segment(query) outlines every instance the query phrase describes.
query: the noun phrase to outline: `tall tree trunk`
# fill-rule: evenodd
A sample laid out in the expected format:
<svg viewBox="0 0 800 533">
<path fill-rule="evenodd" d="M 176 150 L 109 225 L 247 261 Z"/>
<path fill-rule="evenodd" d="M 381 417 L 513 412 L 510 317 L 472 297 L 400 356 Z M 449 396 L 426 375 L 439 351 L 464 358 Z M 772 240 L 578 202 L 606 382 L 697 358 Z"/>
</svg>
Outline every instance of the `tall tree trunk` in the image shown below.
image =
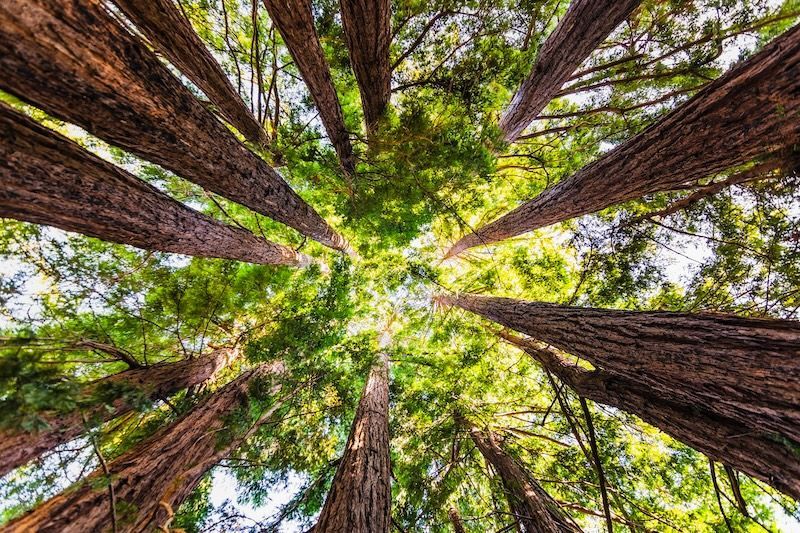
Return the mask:
<svg viewBox="0 0 800 533">
<path fill-rule="evenodd" d="M 459 240 L 446 255 L 450 258 L 471 247 L 491 243 L 653 193 L 692 183 L 758 157 L 794 149 L 800 132 L 800 25 L 777 38 L 760 52 L 703 89 L 690 100 L 644 131 L 516 209 Z"/>
<path fill-rule="evenodd" d="M 351 65 L 359 87 L 367 131 L 373 133 L 389 101 L 391 92 L 391 70 L 389 61 L 391 8 L 389 0 L 340 0 L 341 17 L 348 48 Z"/>
<path fill-rule="evenodd" d="M 313 533 L 339 532 L 365 533 L 388 532 L 390 527 L 390 512 L 391 490 L 388 416 L 389 398 L 389 363 L 388 354 L 380 354 L 380 360 L 371 371 L 360 400 L 342 459 L 338 467 L 329 493 L 316 525 Z"/>
<path fill-rule="evenodd" d="M 167 56 L 172 63 L 203 91 L 229 123 L 242 133 L 247 140 L 262 146 L 266 146 L 270 143 L 265 131 L 249 110 L 240 95 L 234 88 L 228 78 L 192 27 L 190 22 L 176 7 L 173 0 L 114 0 L 119 7 L 157 49 Z"/>
<path fill-rule="evenodd" d="M 225 416 L 234 410 L 247 405 L 248 388 L 257 380 L 282 371 L 282 364 L 262 366 L 247 372 L 203 401 L 178 421 L 162 429 L 112 462 L 108 463 L 108 475 L 100 468 L 78 485 L 62 492 L 6 526 L 1 531 L 57 531 L 66 533 L 110 530 L 114 526 L 109 502 L 110 497 L 109 482 L 113 488 L 116 516 L 116 530 L 122 532 L 152 531 L 164 525 L 170 515 L 186 498 L 208 470 L 230 454 L 262 423 L 268 420 L 285 402 L 278 398 L 271 408 L 265 411 L 251 430 L 220 445 L 219 433 L 225 429 Z M 276 396 L 282 387 L 278 383 L 272 387 L 272 394 Z"/>
<path fill-rule="evenodd" d="M 346 250 L 348 246 L 307 203 L 295 193 L 274 169 L 252 153 L 170 73 L 154 54 L 126 30 L 108 13 L 100 0 L 14 0 L 0 5 L 0 87 L 56 117 L 79 125 L 92 134 L 147 160 L 154 162 L 203 187 L 275 219 L 332 248 Z"/>
<path fill-rule="evenodd" d="M 451 506 L 448 510 L 448 516 L 450 520 L 453 527 L 454 533 L 466 533 L 461 517 L 458 511 L 455 506 Z"/>
<path fill-rule="evenodd" d="M 611 374 L 603 370 L 588 370 L 566 362 L 555 350 L 535 345 L 532 341 L 501 332 L 502 337 L 529 354 L 580 396 L 630 413 L 710 457 L 758 479 L 795 498 L 800 500 L 800 465 L 795 446 L 773 433 L 756 430 L 742 423 L 714 414 L 697 405 L 679 403 L 663 397 L 635 380 Z"/>
<path fill-rule="evenodd" d="M 85 433 L 90 426 L 103 423 L 132 411 L 134 407 L 130 400 L 144 396 L 152 400 L 168 396 L 209 379 L 231 359 L 232 349 L 220 349 L 199 357 L 127 370 L 90 383 L 83 387 L 79 399 L 93 403 L 92 407 L 64 414 L 55 412 L 44 413 L 40 416 L 47 428 L 36 432 L 23 431 L 19 428 L 0 429 L 0 441 L 4 442 L 0 463 L 0 476 Z"/>
<path fill-rule="evenodd" d="M 319 39 L 315 29 L 310 0 L 263 0 L 270 17 L 277 27 L 306 84 L 320 114 L 321 120 L 338 155 L 343 169 L 349 174 L 354 171 L 355 161 L 348 133 L 345 126 L 343 113 Z"/>
<path fill-rule="evenodd" d="M 456 305 L 567 352 L 585 358 L 595 366 L 609 372 L 638 382 L 652 393 L 680 403 L 701 407 L 717 415 L 800 443 L 800 322 L 786 320 L 742 318 L 728 315 L 630 311 L 563 306 L 510 299 L 461 294 L 442 298 L 445 302 Z"/>
<path fill-rule="evenodd" d="M 616 27 L 626 19 L 642 0 L 572 0 L 565 14 L 554 31 L 541 46 L 536 63 L 528 76 L 523 82 L 511 102 L 501 117 L 500 128 L 507 142 L 513 142 L 556 95 L 563 85 L 575 71 Z"/>
<path fill-rule="evenodd" d="M 519 463 L 502 448 L 498 436 L 489 430 L 482 430 L 462 416 L 457 415 L 457 423 L 468 431 L 474 443 L 486 461 L 500 477 L 511 511 L 525 533 L 558 533 L 580 531 L 561 510 L 559 506 Z"/>
<path fill-rule="evenodd" d="M 245 230 L 226 225 L 183 205 L 142 180 L 85 150 L 74 142 L 44 127 L 0 102 L 0 216 L 47 225 L 145 249 L 179 253 L 195 256 L 225 258 L 267 264 L 300 266 L 310 264 L 311 259 L 291 249 L 260 238 Z"/>
</svg>

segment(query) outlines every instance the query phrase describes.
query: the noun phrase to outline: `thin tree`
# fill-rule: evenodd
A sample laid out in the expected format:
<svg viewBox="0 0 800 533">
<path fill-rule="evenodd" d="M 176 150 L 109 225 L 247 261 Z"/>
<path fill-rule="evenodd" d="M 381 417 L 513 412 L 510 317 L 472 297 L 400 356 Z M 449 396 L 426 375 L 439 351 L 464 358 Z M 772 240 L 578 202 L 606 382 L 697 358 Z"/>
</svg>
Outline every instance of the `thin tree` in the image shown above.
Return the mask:
<svg viewBox="0 0 800 533">
<path fill-rule="evenodd" d="M 370 533 L 390 531 L 390 513 L 391 493 L 388 412 L 389 404 L 389 359 L 387 353 L 381 353 L 378 362 L 371 370 L 360 400 L 346 445 L 344 454 L 338 467 L 332 485 L 317 523 L 313 533 L 335 532 Z"/>
<path fill-rule="evenodd" d="M 106 464 L 77 485 L 55 496 L 4 527 L 0 531 L 58 531 L 67 533 L 114 530 L 120 532 L 137 532 L 168 528 L 172 514 L 188 496 L 207 471 L 238 448 L 258 427 L 269 420 L 285 404 L 286 396 L 276 398 L 281 390 L 280 376 L 284 367 L 277 362 L 248 371 L 204 400 L 178 421 L 165 427 L 118 458 Z M 270 394 L 276 397 L 271 407 L 263 411 L 251 428 L 239 435 L 226 439 L 220 437 L 226 426 L 226 416 L 238 409 L 247 407 L 249 389 L 257 380 L 274 379 Z"/>
<path fill-rule="evenodd" d="M 264 264 L 300 266 L 310 264 L 310 258 L 288 247 L 276 244 L 254 235 L 248 231 L 223 224 L 178 202 L 142 180 L 85 150 L 76 143 L 46 128 L 0 102 L 0 216 L 52 226 L 106 240 L 147 249 L 205 257 L 225 258 Z"/>
<path fill-rule="evenodd" d="M 471 247 L 500 241 L 529 231 L 650 194 L 692 184 L 701 179 L 760 157 L 795 148 L 800 129 L 800 25 L 774 40 L 760 52 L 731 70 L 649 128 L 511 212 L 459 240 L 446 254 L 452 257 Z"/>
<path fill-rule="evenodd" d="M 161 52 L 204 93 L 229 123 L 235 127 L 250 142 L 266 147 L 270 142 L 266 133 L 245 104 L 240 94 L 236 91 L 228 78 L 192 27 L 191 23 L 175 5 L 173 0 L 114 0 L 117 5 L 157 49 Z"/>
<path fill-rule="evenodd" d="M 617 26 L 627 18 L 642 0 L 572 0 L 566 12 L 553 32 L 541 46 L 536 62 L 528 76 L 523 82 L 501 117 L 500 127 L 506 141 L 513 142 L 556 95 L 573 73 Z"/>
<path fill-rule="evenodd" d="M 292 227 L 323 244 L 339 250 L 349 250 L 348 245 L 281 177 L 276 171 L 251 152 L 208 110 L 200 103 L 138 38 L 132 35 L 109 14 L 100 0 L 19 0 L 0 4 L 0 88 L 60 119 L 77 124 L 92 134 L 147 160 L 158 164 L 203 187 Z"/>
<path fill-rule="evenodd" d="M 310 0 L 263 0 L 270 17 L 277 27 L 315 103 L 328 136 L 338 155 L 343 169 L 348 173 L 352 173 L 356 164 L 348 132 L 345 126 L 343 113 L 314 23 Z"/>
<path fill-rule="evenodd" d="M 448 510 L 448 516 L 452 525 L 454 533 L 466 533 L 462 518 L 461 518 L 460 514 L 455 506 L 450 506 Z"/>
<path fill-rule="evenodd" d="M 342 22 L 352 68 L 359 87 L 367 131 L 373 133 L 389 101 L 391 93 L 391 70 L 389 56 L 391 37 L 390 21 L 391 17 L 391 8 L 389 0 L 340 0 Z"/>
</svg>

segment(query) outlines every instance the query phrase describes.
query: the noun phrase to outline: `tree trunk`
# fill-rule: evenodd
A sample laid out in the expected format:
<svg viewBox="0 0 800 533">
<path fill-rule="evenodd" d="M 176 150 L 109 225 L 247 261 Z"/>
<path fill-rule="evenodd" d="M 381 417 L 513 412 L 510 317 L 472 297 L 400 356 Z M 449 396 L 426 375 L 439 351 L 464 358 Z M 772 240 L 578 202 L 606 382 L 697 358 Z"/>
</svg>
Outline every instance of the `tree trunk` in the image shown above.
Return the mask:
<svg viewBox="0 0 800 533">
<path fill-rule="evenodd" d="M 564 84 L 576 70 L 619 24 L 623 22 L 641 2 L 641 0 L 572 0 L 565 14 L 554 31 L 541 46 L 536 63 L 528 76 L 521 85 L 510 104 L 501 117 L 500 126 L 506 141 L 513 142 L 556 95 Z"/>
<path fill-rule="evenodd" d="M 247 107 L 240 95 L 234 88 L 228 78 L 192 27 L 190 22 L 176 7 L 172 0 L 114 0 L 119 7 L 157 49 L 159 50 L 204 93 L 226 119 L 231 124 L 251 142 L 265 147 L 270 143 L 266 133 Z"/>
<path fill-rule="evenodd" d="M 388 418 L 389 396 L 389 356 L 381 353 L 379 362 L 371 371 L 358 406 L 343 457 L 338 467 L 329 493 L 313 533 L 339 532 L 364 533 L 389 532 L 390 527 L 390 511 L 391 493 Z"/>
<path fill-rule="evenodd" d="M 176 422 L 162 429 L 132 449 L 108 464 L 108 475 L 100 468 L 78 485 L 62 492 L 6 526 L 2 531 L 57 531 L 66 533 L 111 530 L 114 524 L 110 510 L 108 482 L 113 486 L 116 515 L 116 530 L 122 532 L 152 531 L 164 525 L 209 469 L 230 454 L 262 423 L 268 420 L 285 400 L 276 399 L 275 404 L 265 412 L 248 432 L 221 445 L 219 435 L 225 428 L 225 417 L 236 409 L 246 407 L 249 387 L 257 380 L 282 371 L 282 364 L 262 366 L 247 372 L 220 390 L 211 395 Z M 274 385 L 271 392 L 275 396 L 280 390 L 280 385 Z"/>
<path fill-rule="evenodd" d="M 444 300 L 567 352 L 585 358 L 596 367 L 639 383 L 653 394 L 681 403 L 701 407 L 717 415 L 800 443 L 800 322 L 775 319 L 752 319 L 726 315 L 630 311 L 562 306 L 504 298 L 484 297 L 462 294 Z"/>
<path fill-rule="evenodd" d="M 690 100 L 644 131 L 516 209 L 457 242 L 446 255 L 450 258 L 471 247 L 498 241 L 578 216 L 599 211 L 613 205 L 690 183 L 752 160 L 757 157 L 793 149 L 800 134 L 800 25 L 777 38 L 760 52 L 706 87 Z"/>
<path fill-rule="evenodd" d="M 341 17 L 348 48 L 351 65 L 359 87 L 367 131 L 373 133 L 389 101 L 391 92 L 391 70 L 389 61 L 391 8 L 389 0 L 340 0 Z"/>
<path fill-rule="evenodd" d="M 770 432 L 759 431 L 733 420 L 712 413 L 697 405 L 682 404 L 660 396 L 651 389 L 635 381 L 600 370 L 588 370 L 564 361 L 554 350 L 537 346 L 529 340 L 502 333 L 502 337 L 526 352 L 578 394 L 593 401 L 619 409 L 634 415 L 715 460 L 731 466 L 770 485 L 796 499 L 800 499 L 800 463 L 795 446 Z"/>
<path fill-rule="evenodd" d="M 79 125 L 95 136 L 176 173 L 205 188 L 275 219 L 332 248 L 346 250 L 349 246 L 315 211 L 292 190 L 276 171 L 252 153 L 170 73 L 155 55 L 111 17 L 100 0 L 14 0 L 0 5 L 0 87 L 56 117 Z"/>
<path fill-rule="evenodd" d="M 263 0 L 272 21 L 277 27 L 306 84 L 320 114 L 321 120 L 338 155 L 343 169 L 350 175 L 354 170 L 355 161 L 348 133 L 345 126 L 343 113 L 319 39 L 315 29 L 310 0 Z"/>
<path fill-rule="evenodd" d="M 72 141 L 46 128 L 0 102 L 0 216 L 49 225 L 118 243 L 133 245 L 140 248 L 205 257 L 225 258 L 264 264 L 300 266 L 310 264 L 311 259 L 291 249 L 260 238 L 245 230 L 226 225 L 183 205 L 142 180 L 88 152 Z"/>
<path fill-rule="evenodd" d="M 486 461 L 500 477 L 512 513 L 525 533 L 553 533 L 574 532 L 580 530 L 563 513 L 559 506 L 516 460 L 502 449 L 499 437 L 489 430 L 482 430 L 461 416 L 457 416 L 457 423 L 468 431 L 474 443 Z"/>
<path fill-rule="evenodd" d="M 451 506 L 448 511 L 448 516 L 452 524 L 454 533 L 466 533 L 461 517 L 457 509 L 453 506 Z"/>
</svg>

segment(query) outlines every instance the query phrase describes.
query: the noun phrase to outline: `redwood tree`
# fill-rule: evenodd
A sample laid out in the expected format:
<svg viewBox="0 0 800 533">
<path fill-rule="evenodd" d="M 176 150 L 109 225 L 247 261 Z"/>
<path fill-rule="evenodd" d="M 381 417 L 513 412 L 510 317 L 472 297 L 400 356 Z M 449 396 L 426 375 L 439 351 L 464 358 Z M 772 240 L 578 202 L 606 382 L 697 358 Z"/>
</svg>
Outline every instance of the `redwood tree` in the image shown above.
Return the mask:
<svg viewBox="0 0 800 533">
<path fill-rule="evenodd" d="M 313 532 L 317 533 L 346 531 L 356 533 L 388 532 L 390 528 L 390 512 L 391 492 L 388 413 L 389 407 L 389 357 L 385 352 L 370 373 L 359 403 L 344 452 L 325 503 Z"/>
<path fill-rule="evenodd" d="M 683 186 L 759 157 L 795 147 L 800 130 L 800 25 L 774 40 L 758 53 L 703 89 L 690 100 L 644 131 L 516 209 L 459 240 L 447 253 L 448 258 L 472 247 L 494 242 L 656 192 Z"/>
<path fill-rule="evenodd" d="M 0 175 L 3 185 L 0 189 L 0 216 L 47 225 L 145 249 L 179 253 L 195 256 L 224 258 L 267 264 L 300 266 L 310 264 L 310 258 L 291 249 L 260 238 L 245 230 L 226 225 L 181 204 L 147 183 L 87 151 L 74 142 L 48 129 L 0 102 Z"/>
<path fill-rule="evenodd" d="M 347 251 L 348 245 L 308 204 L 293 191 L 277 172 L 250 151 L 170 73 L 158 58 L 114 19 L 99 0 L 19 0 L 0 5 L 0 87 L 56 117 L 79 125 L 90 133 L 145 159 L 158 164 L 210 190 L 275 219 L 330 247 Z"/>
</svg>

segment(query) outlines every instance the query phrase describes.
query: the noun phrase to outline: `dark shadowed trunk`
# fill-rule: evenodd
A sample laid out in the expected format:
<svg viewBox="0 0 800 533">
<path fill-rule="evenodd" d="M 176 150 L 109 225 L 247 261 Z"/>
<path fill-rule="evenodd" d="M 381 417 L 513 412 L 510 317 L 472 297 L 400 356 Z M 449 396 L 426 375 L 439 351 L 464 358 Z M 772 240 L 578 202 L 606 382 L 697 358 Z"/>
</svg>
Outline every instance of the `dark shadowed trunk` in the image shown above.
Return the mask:
<svg viewBox="0 0 800 533">
<path fill-rule="evenodd" d="M 516 209 L 459 240 L 446 255 L 450 258 L 471 247 L 491 243 L 653 193 L 688 184 L 759 157 L 794 148 L 800 133 L 800 25 L 776 39 L 760 52 L 706 87 L 690 100 L 644 131 Z"/>
<path fill-rule="evenodd" d="M 554 31 L 541 46 L 536 63 L 528 76 L 523 82 L 500 120 L 500 127 L 507 141 L 514 141 L 521 133 L 539 114 L 558 92 L 573 73 L 617 26 L 626 19 L 642 0 L 572 0 L 567 11 Z"/>
<path fill-rule="evenodd" d="M 456 305 L 567 352 L 582 357 L 603 370 L 635 381 L 660 397 L 705 409 L 719 416 L 734 420 L 755 429 L 800 443 L 800 323 L 788 320 L 743 318 L 727 315 L 630 311 L 562 306 L 510 299 L 462 294 L 443 298 L 443 302 Z"/>
<path fill-rule="evenodd" d="M 580 531 L 561 510 L 559 506 L 519 463 L 501 447 L 499 437 L 491 431 L 481 429 L 461 416 L 457 416 L 457 423 L 467 431 L 483 457 L 500 478 L 512 513 L 525 533 L 558 533 Z"/>
<path fill-rule="evenodd" d="M 332 248 L 347 250 L 347 244 L 315 211 L 292 190 L 276 171 L 252 153 L 170 73 L 154 54 L 110 16 L 100 0 L 14 0 L 0 5 L 0 87 L 56 117 L 79 125 L 91 133 L 144 159 L 154 162 L 203 187 L 275 219 Z"/>
<path fill-rule="evenodd" d="M 219 349 L 205 355 L 172 363 L 166 363 L 127 370 L 87 384 L 80 393 L 80 400 L 89 402 L 93 405 L 87 409 L 63 413 L 43 413 L 39 416 L 47 428 L 36 432 L 21 431 L 18 427 L 0 430 L 0 441 L 4 442 L 0 460 L 0 476 L 85 433 L 89 427 L 109 421 L 134 409 L 131 400 L 144 397 L 153 400 L 168 396 L 209 379 L 234 356 L 232 349 Z"/>
<path fill-rule="evenodd" d="M 264 130 L 252 114 L 221 68 L 192 27 L 190 22 L 176 7 L 173 0 L 113 0 L 119 7 L 156 48 L 160 51 L 206 95 L 230 124 L 240 131 L 247 140 L 266 147 L 269 141 Z"/>
<path fill-rule="evenodd" d="M 589 370 L 567 362 L 554 350 L 506 333 L 500 333 L 502 337 L 525 351 L 579 395 L 601 404 L 607 405 L 630 413 L 710 457 L 765 482 L 796 499 L 800 498 L 800 459 L 797 454 L 797 447 L 774 433 L 756 430 L 738 422 L 709 412 L 698 405 L 686 405 L 658 395 L 651 389 L 634 380 L 615 375 L 602 370 Z"/>
<path fill-rule="evenodd" d="M 348 173 L 352 173 L 355 165 L 354 157 L 348 133 L 345 127 L 343 113 L 319 39 L 315 29 L 310 0 L 263 0 L 271 18 L 277 27 L 298 69 L 306 84 L 320 114 L 320 118 L 339 157 L 343 169 Z"/>
<path fill-rule="evenodd" d="M 270 242 L 242 229 L 226 225 L 181 204 L 142 180 L 88 152 L 72 141 L 42 126 L 0 102 L 0 216 L 47 225 L 145 249 L 179 253 L 195 256 L 224 258 L 267 264 L 299 266 L 309 264 L 311 259 L 290 248 Z"/>
<path fill-rule="evenodd" d="M 348 48 L 351 65 L 359 87 L 367 131 L 373 133 L 389 101 L 391 90 L 391 70 L 389 60 L 391 7 L 389 0 L 340 0 L 341 17 Z"/>
<path fill-rule="evenodd" d="M 335 532 L 364 533 L 388 532 L 390 527 L 390 508 L 391 494 L 388 413 L 389 401 L 389 356 L 381 353 L 380 360 L 371 371 L 358 406 L 345 450 L 317 524 L 313 529 L 314 533 L 331 533 Z"/>
<path fill-rule="evenodd" d="M 237 409 L 247 407 L 248 388 L 255 381 L 282 371 L 282 364 L 262 366 L 247 372 L 203 401 L 178 421 L 162 429 L 123 455 L 108 464 L 109 476 L 105 476 L 103 470 L 97 470 L 84 481 L 52 498 L 6 526 L 2 531 L 55 531 L 70 533 L 111 530 L 113 522 L 110 510 L 108 485 L 109 479 L 113 487 L 116 515 L 116 529 L 121 532 L 153 531 L 165 524 L 171 515 L 186 498 L 208 470 L 231 453 L 261 424 L 267 421 L 286 400 L 276 399 L 272 407 L 264 412 L 250 430 L 243 435 L 221 442 L 220 435 L 226 427 L 225 416 Z M 277 395 L 281 388 L 279 384 L 272 387 L 272 394 Z"/>
<path fill-rule="evenodd" d="M 451 506 L 448 511 L 448 516 L 451 522 L 453 529 L 454 533 L 466 533 L 461 517 L 458 511 L 455 507 Z"/>
</svg>

